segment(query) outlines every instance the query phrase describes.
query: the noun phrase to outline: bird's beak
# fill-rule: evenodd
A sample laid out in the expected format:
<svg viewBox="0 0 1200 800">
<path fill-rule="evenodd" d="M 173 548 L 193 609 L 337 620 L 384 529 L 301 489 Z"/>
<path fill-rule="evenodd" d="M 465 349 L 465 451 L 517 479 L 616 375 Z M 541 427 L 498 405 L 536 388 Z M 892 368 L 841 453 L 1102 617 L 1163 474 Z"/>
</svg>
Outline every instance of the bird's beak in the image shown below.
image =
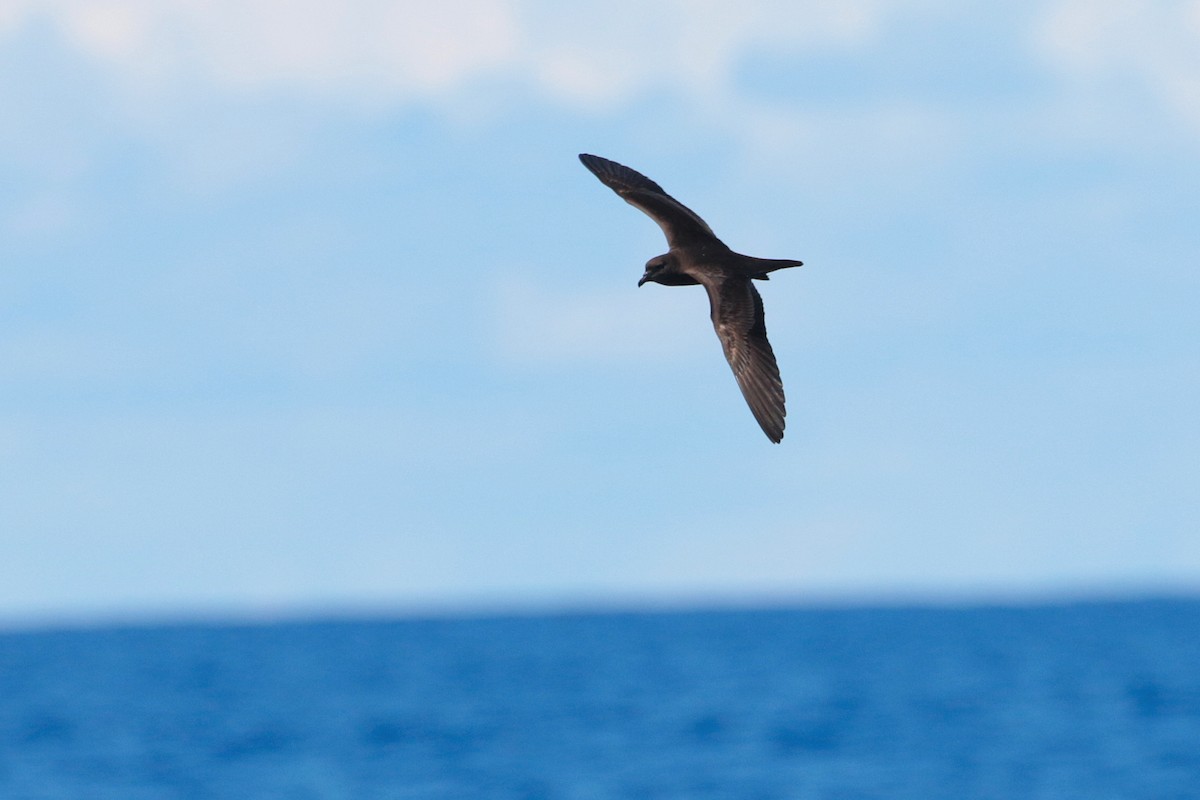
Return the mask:
<svg viewBox="0 0 1200 800">
<path fill-rule="evenodd" d="M 644 276 L 638 281 L 637 286 L 640 287 L 649 280 L 646 276 Z"/>
</svg>

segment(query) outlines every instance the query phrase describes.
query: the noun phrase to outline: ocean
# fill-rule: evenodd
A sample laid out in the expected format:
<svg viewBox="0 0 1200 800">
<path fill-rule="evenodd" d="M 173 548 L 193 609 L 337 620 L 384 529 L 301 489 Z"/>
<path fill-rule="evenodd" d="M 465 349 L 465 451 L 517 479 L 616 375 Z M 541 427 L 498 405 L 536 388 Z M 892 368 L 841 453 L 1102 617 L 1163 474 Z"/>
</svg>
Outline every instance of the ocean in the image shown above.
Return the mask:
<svg viewBox="0 0 1200 800">
<path fill-rule="evenodd" d="M 1194 800 L 1200 797 L 1200 599 L 1001 607 L 817 608 L 456 618 L 155 626 L 0 633 L 0 797 L 4 800 L 315 799 L 485 798 L 540 799 L 647 798 L 970 800 Z"/>
</svg>

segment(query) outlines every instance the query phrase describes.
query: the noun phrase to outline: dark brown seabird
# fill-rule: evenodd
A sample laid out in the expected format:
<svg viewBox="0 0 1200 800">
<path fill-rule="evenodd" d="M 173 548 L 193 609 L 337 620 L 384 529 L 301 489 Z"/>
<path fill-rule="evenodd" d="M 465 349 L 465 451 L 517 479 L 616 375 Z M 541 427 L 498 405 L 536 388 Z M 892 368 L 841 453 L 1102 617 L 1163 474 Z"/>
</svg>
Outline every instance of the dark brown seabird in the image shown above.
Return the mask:
<svg viewBox="0 0 1200 800">
<path fill-rule="evenodd" d="M 778 366 L 766 334 L 763 302 L 751 279 L 766 280 L 770 271 L 802 265 L 801 260 L 765 259 L 738 254 L 726 246 L 699 216 L 666 193 L 658 184 L 628 167 L 595 155 L 579 154 L 580 161 L 607 186 L 632 205 L 649 215 L 664 231 L 670 251 L 649 260 L 638 286 L 651 281 L 670 286 L 702 284 L 708 293 L 712 322 L 742 393 L 759 425 L 773 443 L 782 441 L 785 424 L 785 399 Z"/>
</svg>

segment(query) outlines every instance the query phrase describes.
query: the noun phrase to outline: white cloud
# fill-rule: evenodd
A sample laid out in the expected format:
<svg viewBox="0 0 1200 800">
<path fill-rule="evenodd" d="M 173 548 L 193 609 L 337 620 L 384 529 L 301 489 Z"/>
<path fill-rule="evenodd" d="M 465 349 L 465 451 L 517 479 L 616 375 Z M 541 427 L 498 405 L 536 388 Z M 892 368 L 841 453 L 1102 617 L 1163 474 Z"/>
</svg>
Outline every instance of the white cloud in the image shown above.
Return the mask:
<svg viewBox="0 0 1200 800">
<path fill-rule="evenodd" d="M 756 50 L 826 49 L 859 45 L 871 39 L 877 30 L 883 4 L 866 0 L 839 4 L 761 0 L 738 3 L 685 0 L 666 0 L 656 3 L 639 2 L 599 6 L 591 13 L 580 10 L 578 3 L 542 14 L 527 27 L 528 50 L 521 66 L 541 88 L 558 99 L 579 106 L 601 108 L 658 87 L 710 98 L 728 93 L 734 69 L 744 53 Z"/>
<path fill-rule="evenodd" d="M 615 292 L 568 293 L 510 279 L 497 288 L 495 342 L 498 356 L 510 361 L 530 363 L 595 361 L 662 362 L 705 346 L 720 350 L 708 321 L 706 296 L 699 286 L 683 291 L 658 292 L 654 286 L 637 290 L 632 277 L 626 289 Z"/>
<path fill-rule="evenodd" d="M 133 83 L 164 88 L 178 81 L 200 80 L 228 90 L 247 91 L 276 87 L 321 92 L 344 92 L 404 98 L 444 90 L 481 71 L 517 58 L 517 32 L 513 5 L 506 0 L 448 0 L 438 3 L 361 0 L 339 3 L 322 0 L 177 0 L 167 3 L 156 0 L 43 0 L 19 3 L 0 17 L 0 31 L 11 31 L 37 16 L 49 19 L 75 48 Z"/>
<path fill-rule="evenodd" d="M 52 190 L 44 190 L 18 203 L 15 208 L 0 210 L 0 229 L 13 236 L 28 237 L 48 237 L 66 229 L 75 221 L 76 211 L 72 202 L 65 193 Z"/>
<path fill-rule="evenodd" d="M 178 122 L 189 96 L 233 97 L 234 119 L 257 121 L 240 100 L 270 94 L 382 107 L 432 101 L 461 119 L 475 119 L 487 104 L 479 88 L 499 84 L 524 87 L 566 107 L 601 113 L 656 92 L 685 99 L 701 127 L 734 135 L 745 155 L 770 161 L 820 151 L 828 155 L 830 139 L 851 143 L 841 152 L 884 153 L 918 162 L 952 153 L 969 121 L 958 108 L 936 107 L 915 97 L 868 98 L 819 110 L 786 100 L 746 96 L 738 82 L 738 71 L 748 54 L 802 55 L 847 50 L 869 55 L 893 20 L 901 16 L 939 17 L 955 6 L 942 0 L 847 0 L 838 4 L 812 0 L 620 0 L 564 4 L 539 0 L 449 0 L 438 4 L 401 0 L 13 0 L 0 14 L 0 37 L 11 37 L 36 18 L 48 21 L 70 45 L 135 94 L 126 109 L 141 127 L 196 151 L 201 174 L 213 163 L 237 177 L 286 156 L 296 125 L 272 126 L 241 147 L 242 129 L 228 131 L 236 146 L 222 140 L 220 107 L 206 102 L 204 131 L 193 134 Z M 1106 41 L 1104 17 L 1089 4 L 1061 2 L 1044 27 L 1053 45 L 1056 29 L 1084 26 L 1094 16 L 1101 31 L 1079 45 L 1087 54 Z M 1187 71 L 1175 70 L 1174 95 L 1187 98 Z M 1115 0 L 1096 7 L 1119 7 Z"/>
<path fill-rule="evenodd" d="M 1146 3 L 1133 0 L 1062 0 L 1051 7 L 1036 27 L 1035 40 L 1039 49 L 1052 65 L 1096 95 L 1110 96 L 1113 90 L 1127 89 L 1129 83 L 1146 90 L 1160 103 L 1200 133 L 1200 0 L 1173 0 L 1168 2 Z"/>
<path fill-rule="evenodd" d="M 450 91 L 485 74 L 506 73 L 562 101 L 587 107 L 604 106 L 656 86 L 709 94 L 724 91 L 739 55 L 751 49 L 839 47 L 863 42 L 874 34 L 885 4 L 879 0 L 852 0 L 840 4 L 754 0 L 739 3 L 686 1 L 572 4 L 568 7 L 515 0 L 447 0 L 437 3 L 372 0 L 173 0 L 17 0 L 0 10 L 0 36 L 37 17 L 49 20 L 76 49 L 133 84 L 166 89 L 177 82 L 198 80 L 226 90 L 243 92 L 279 88 L 324 93 L 342 93 L 392 101 Z"/>
<path fill-rule="evenodd" d="M 1038 140 L 1074 145 L 1084 140 L 1112 150 L 1143 151 L 1163 137 L 1200 130 L 1200 0 L 1141 3 L 1130 0 L 1056 0 L 1008 12 L 1012 31 L 970 27 L 962 39 L 961 7 L 943 0 L 850 0 L 840 3 L 770 0 L 624 0 L 562 4 L 541 0 L 451 0 L 439 4 L 396 0 L 14 0 L 0 5 L 0 39 L 13 37 L 38 18 L 52 25 L 66 42 L 131 93 L 121 107 L 139 134 L 165 143 L 185 184 L 220 187 L 266 173 L 299 157 L 324 109 L 310 99 L 371 109 L 431 102 L 457 121 L 485 119 L 521 89 L 573 109 L 602 115 L 644 96 L 681 98 L 696 139 L 726 135 L 751 171 L 778 170 L 810 178 L 823 174 L 850 193 L 863 191 L 846 175 L 934 175 L 980 144 L 992 145 L 1002 129 L 1005 148 Z M 814 103 L 744 92 L 738 74 L 748 56 L 853 52 L 852 61 L 876 70 L 894 42 L 884 36 L 900 16 L 948 34 L 930 50 L 931 60 L 973 45 L 972 36 L 1013 36 L 1006 46 L 1018 50 L 1024 30 L 1032 39 L 1044 74 L 1063 76 L 1061 96 L 1047 102 L 1036 93 L 968 109 L 930 93 L 926 76 L 872 94 L 870 78 L 836 102 Z M 261 97 L 300 99 L 284 115 Z M 662 145 L 679 147 L 678 110 Z M 637 121 L 644 131 L 657 123 L 651 116 Z M 200 125 L 179 122 L 201 116 Z"/>
</svg>

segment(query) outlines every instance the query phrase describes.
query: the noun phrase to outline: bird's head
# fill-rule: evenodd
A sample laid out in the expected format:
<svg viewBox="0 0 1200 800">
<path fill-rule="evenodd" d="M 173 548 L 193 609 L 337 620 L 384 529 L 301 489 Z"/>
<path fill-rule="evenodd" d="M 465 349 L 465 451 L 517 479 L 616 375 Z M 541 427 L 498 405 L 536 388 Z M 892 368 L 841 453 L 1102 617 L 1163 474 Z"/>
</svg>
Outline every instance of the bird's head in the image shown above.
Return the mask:
<svg viewBox="0 0 1200 800">
<path fill-rule="evenodd" d="M 666 283 L 662 279 L 667 274 L 671 272 L 671 267 L 673 263 L 673 257 L 669 253 L 654 257 L 646 263 L 644 274 L 638 282 L 639 287 L 648 282 L 655 282 Z"/>
</svg>

